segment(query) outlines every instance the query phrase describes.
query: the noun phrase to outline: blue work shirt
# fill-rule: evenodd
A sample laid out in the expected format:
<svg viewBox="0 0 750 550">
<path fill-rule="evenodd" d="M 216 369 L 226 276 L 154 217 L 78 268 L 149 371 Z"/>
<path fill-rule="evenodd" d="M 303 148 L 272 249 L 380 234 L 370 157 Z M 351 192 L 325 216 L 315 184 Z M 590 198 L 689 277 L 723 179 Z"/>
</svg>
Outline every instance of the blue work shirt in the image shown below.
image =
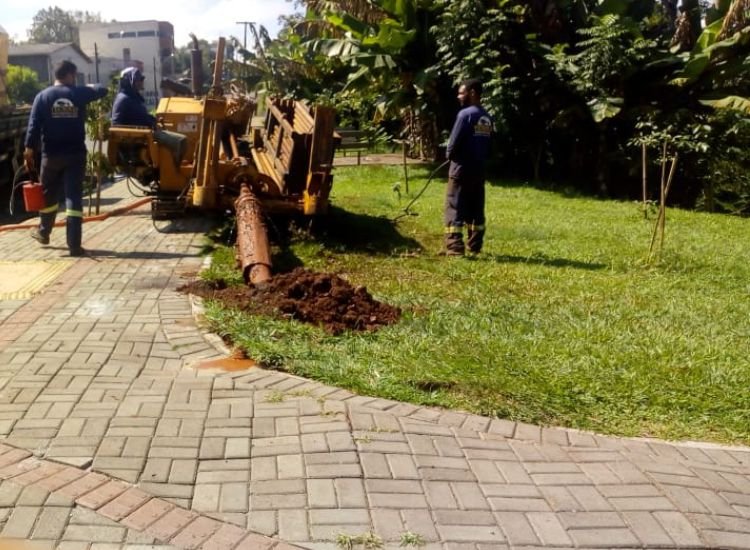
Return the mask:
<svg viewBox="0 0 750 550">
<path fill-rule="evenodd" d="M 493 126 L 491 117 L 482 107 L 472 105 L 461 110 L 458 114 L 448 142 L 446 154 L 451 163 L 449 171 L 449 177 L 456 178 L 467 175 L 472 176 L 484 176 L 484 164 L 490 152 L 490 142 Z"/>
<path fill-rule="evenodd" d="M 36 149 L 41 139 L 42 153 L 47 156 L 65 155 L 86 152 L 85 141 L 85 120 L 87 104 L 103 97 L 107 94 L 107 89 L 101 85 L 81 86 L 53 85 L 38 93 L 34 100 L 24 146 Z"/>
<path fill-rule="evenodd" d="M 142 83 L 144 78 L 140 70 L 132 67 L 122 71 L 119 83 L 119 88 L 113 104 L 112 115 L 111 121 L 113 125 L 138 126 L 153 127 L 155 124 L 155 118 L 148 111 L 145 104 L 145 100 L 138 88 L 138 83 Z"/>
<path fill-rule="evenodd" d="M 125 125 L 153 127 L 155 123 L 155 117 L 150 114 L 146 107 L 144 98 L 140 94 L 126 79 L 122 79 L 120 83 L 120 87 L 113 104 L 112 117 L 111 121 L 113 125 Z"/>
</svg>

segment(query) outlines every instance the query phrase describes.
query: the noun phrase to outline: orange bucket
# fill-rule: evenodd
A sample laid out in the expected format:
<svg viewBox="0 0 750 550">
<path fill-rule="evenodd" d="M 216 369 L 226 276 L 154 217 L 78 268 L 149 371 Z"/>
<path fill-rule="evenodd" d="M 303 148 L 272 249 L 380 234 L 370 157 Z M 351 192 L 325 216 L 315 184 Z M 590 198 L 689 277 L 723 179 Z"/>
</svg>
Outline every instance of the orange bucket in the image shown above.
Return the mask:
<svg viewBox="0 0 750 550">
<path fill-rule="evenodd" d="M 41 184 L 36 182 L 25 182 L 22 187 L 25 210 L 28 212 L 32 212 L 39 211 L 45 208 L 45 202 L 43 192 L 43 188 Z"/>
</svg>

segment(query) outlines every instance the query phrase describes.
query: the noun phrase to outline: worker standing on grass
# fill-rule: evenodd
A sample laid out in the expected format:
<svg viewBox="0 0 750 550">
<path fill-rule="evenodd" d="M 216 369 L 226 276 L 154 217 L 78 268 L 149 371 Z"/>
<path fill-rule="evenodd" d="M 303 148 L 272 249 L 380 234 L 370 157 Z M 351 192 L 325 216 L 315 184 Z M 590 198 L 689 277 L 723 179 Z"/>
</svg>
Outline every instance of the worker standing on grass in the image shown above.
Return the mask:
<svg viewBox="0 0 750 550">
<path fill-rule="evenodd" d="M 113 125 L 142 126 L 152 128 L 155 124 L 155 117 L 150 114 L 146 107 L 144 98 L 141 93 L 144 88 L 145 77 L 138 68 L 130 67 L 121 72 L 118 92 L 114 100 L 111 121 Z"/>
<path fill-rule="evenodd" d="M 446 254 L 450 256 L 463 256 L 465 252 L 463 237 L 464 225 L 468 230 L 467 245 L 470 253 L 477 254 L 482 250 L 485 228 L 485 162 L 490 152 L 490 142 L 493 125 L 491 118 L 481 105 L 482 83 L 476 79 L 470 79 L 459 85 L 458 99 L 462 108 L 458 114 L 447 145 L 447 158 L 451 161 L 444 213 Z"/>
<path fill-rule="evenodd" d="M 26 168 L 30 173 L 35 171 L 35 159 L 36 149 L 41 142 L 41 162 L 40 177 L 46 206 L 41 210 L 39 227 L 32 230 L 31 237 L 44 245 L 49 244 L 49 237 L 55 222 L 60 196 L 64 193 L 66 209 L 66 232 L 68 249 L 71 256 L 80 256 L 85 253 L 81 246 L 83 213 L 82 198 L 82 186 L 85 173 L 86 152 L 85 139 L 85 116 L 87 104 L 105 96 L 108 90 L 101 85 L 76 86 L 77 66 L 69 61 L 62 61 L 55 69 L 55 83 L 38 94 L 33 103 L 25 141 L 24 162 Z"/>
</svg>

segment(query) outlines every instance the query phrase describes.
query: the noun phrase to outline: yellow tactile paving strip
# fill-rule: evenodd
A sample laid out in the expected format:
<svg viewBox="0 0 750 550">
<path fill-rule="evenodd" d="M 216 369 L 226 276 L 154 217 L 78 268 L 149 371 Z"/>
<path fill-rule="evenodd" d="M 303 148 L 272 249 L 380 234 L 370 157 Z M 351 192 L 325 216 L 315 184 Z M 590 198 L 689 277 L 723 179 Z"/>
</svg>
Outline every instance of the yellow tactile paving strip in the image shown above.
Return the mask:
<svg viewBox="0 0 750 550">
<path fill-rule="evenodd" d="M 69 261 L 22 261 L 18 262 L 0 261 L 0 300 L 21 300 L 28 299 L 40 291 L 74 263 Z"/>
</svg>

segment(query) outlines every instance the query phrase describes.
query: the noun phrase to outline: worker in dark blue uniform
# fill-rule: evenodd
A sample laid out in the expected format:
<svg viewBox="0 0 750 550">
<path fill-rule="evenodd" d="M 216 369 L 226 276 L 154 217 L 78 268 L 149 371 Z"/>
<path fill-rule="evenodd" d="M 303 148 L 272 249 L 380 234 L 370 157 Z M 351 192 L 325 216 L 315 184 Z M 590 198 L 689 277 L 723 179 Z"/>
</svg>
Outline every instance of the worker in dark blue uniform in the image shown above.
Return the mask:
<svg viewBox="0 0 750 550">
<path fill-rule="evenodd" d="M 165 145 L 170 151 L 177 170 L 187 150 L 187 137 L 182 134 L 165 130 L 157 126 L 155 117 L 149 113 L 146 107 L 144 98 L 141 93 L 144 88 L 145 76 L 136 68 L 132 67 L 123 70 L 120 75 L 119 89 L 113 104 L 111 123 L 115 126 L 133 126 L 146 127 L 154 130 L 153 138 L 156 142 Z"/>
<path fill-rule="evenodd" d="M 476 254 L 481 251 L 485 232 L 485 163 L 490 151 L 490 142 L 493 126 L 491 117 L 481 106 L 482 83 L 476 79 L 466 80 L 459 88 L 458 99 L 462 107 L 458 114 L 447 147 L 447 157 L 450 161 L 449 177 L 444 214 L 446 254 L 453 256 L 463 256 L 465 252 L 463 237 L 464 226 L 468 231 L 467 245 L 470 253 Z"/>
<path fill-rule="evenodd" d="M 49 244 L 49 237 L 54 225 L 61 195 L 65 197 L 67 245 L 71 256 L 80 256 L 85 253 L 81 246 L 83 213 L 82 198 L 82 185 L 85 173 L 86 150 L 85 141 L 85 117 L 87 104 L 105 96 L 108 90 L 101 85 L 76 86 L 77 66 L 69 61 L 62 61 L 55 69 L 55 83 L 35 96 L 29 121 L 25 143 L 24 164 L 29 172 L 34 172 L 36 150 L 41 143 L 41 158 L 40 177 L 46 206 L 40 212 L 40 226 L 32 230 L 31 237 L 44 245 Z"/>
<path fill-rule="evenodd" d="M 131 67 L 122 71 L 120 75 L 119 89 L 113 104 L 111 123 L 115 125 L 138 126 L 153 128 L 155 124 L 155 117 L 150 114 L 146 107 L 144 98 L 141 93 L 144 88 L 145 77 L 138 68 Z"/>
</svg>

